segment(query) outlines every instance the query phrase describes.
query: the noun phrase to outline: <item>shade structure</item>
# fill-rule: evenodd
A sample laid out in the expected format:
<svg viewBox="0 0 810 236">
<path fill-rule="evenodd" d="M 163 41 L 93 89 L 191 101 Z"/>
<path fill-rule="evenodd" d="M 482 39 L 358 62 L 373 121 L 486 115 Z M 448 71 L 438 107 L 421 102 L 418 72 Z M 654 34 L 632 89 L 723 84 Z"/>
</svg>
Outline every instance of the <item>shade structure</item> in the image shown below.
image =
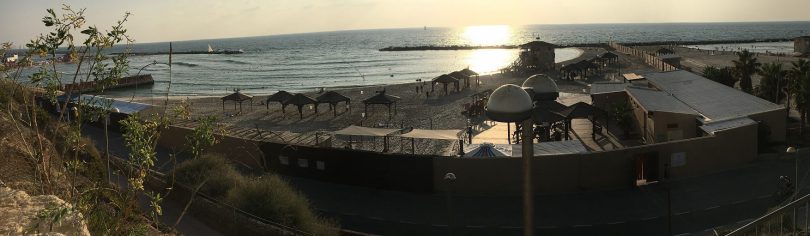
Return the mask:
<svg viewBox="0 0 810 236">
<path fill-rule="evenodd" d="M 363 99 L 364 107 L 364 111 L 367 115 L 368 113 L 367 109 L 369 105 L 384 105 L 388 107 L 388 112 L 390 118 L 391 115 L 391 108 L 392 104 L 396 109 L 396 104 L 400 99 L 400 97 L 386 94 L 386 91 L 380 91 L 375 95 L 364 100 Z"/>
<path fill-rule="evenodd" d="M 569 119 L 578 118 L 587 118 L 597 113 L 597 109 L 591 105 L 583 102 L 579 102 L 572 105 L 560 112 L 560 114 L 564 116 Z"/>
<path fill-rule="evenodd" d="M 554 123 L 566 120 L 566 117 L 556 112 L 549 110 L 535 108 L 533 111 L 532 118 L 535 124 L 552 123 Z"/>
<path fill-rule="evenodd" d="M 672 54 L 676 53 L 675 52 L 667 48 L 661 48 L 657 50 L 656 53 L 660 55 Z"/>
<path fill-rule="evenodd" d="M 466 148 L 464 157 L 478 157 L 485 158 L 504 157 L 508 157 L 512 156 L 512 145 L 497 145 L 490 143 L 485 143 L 481 144 L 471 144 Z"/>
<path fill-rule="evenodd" d="M 436 83 L 440 83 L 444 85 L 444 88 L 445 94 L 448 94 L 448 84 L 453 83 L 456 87 L 457 92 L 458 90 L 458 79 L 447 74 L 443 74 L 443 75 L 437 77 L 433 79 L 432 80 L 432 90 Z"/>
<path fill-rule="evenodd" d="M 557 99 L 559 95 L 558 87 L 552 78 L 546 75 L 542 74 L 533 75 L 526 79 L 522 85 L 525 88 L 530 88 L 531 92 L 530 95 L 534 101 L 552 101 Z"/>
<path fill-rule="evenodd" d="M 462 81 L 464 81 L 464 85 L 465 87 L 469 87 L 469 80 L 470 76 L 460 71 L 456 71 L 449 74 L 448 75 Z"/>
<path fill-rule="evenodd" d="M 286 107 L 286 106 L 283 102 L 287 100 L 293 96 L 292 94 L 283 90 L 281 90 L 272 95 L 268 97 L 266 101 L 266 106 L 268 110 L 269 108 L 269 103 L 272 102 L 277 102 L 281 104 L 282 104 L 282 113 Z"/>
<path fill-rule="evenodd" d="M 225 110 L 224 105 L 226 101 L 233 101 L 234 103 L 234 110 L 236 107 L 236 103 L 238 103 L 240 112 L 241 114 L 242 108 L 242 103 L 249 100 L 252 102 L 253 97 L 249 95 L 243 94 L 238 90 L 235 91 L 235 92 L 229 95 L 227 95 L 221 98 L 222 102 L 223 110 Z"/>
<path fill-rule="evenodd" d="M 350 126 L 340 130 L 334 132 L 335 135 L 350 136 L 358 136 L 379 137 L 383 137 L 399 131 L 399 129 L 374 128 L 351 125 Z"/>
<path fill-rule="evenodd" d="M 316 99 L 317 103 L 325 103 L 329 104 L 330 108 L 333 112 L 333 116 L 336 116 L 336 107 L 339 102 L 344 102 L 347 106 L 347 110 L 351 99 L 337 92 L 333 91 L 328 91 L 323 94 L 317 97 Z"/>
<path fill-rule="evenodd" d="M 618 58 L 618 55 L 611 52 L 606 52 L 598 56 L 601 58 L 608 59 L 613 59 Z"/>
<path fill-rule="evenodd" d="M 414 129 L 409 132 L 398 136 L 405 138 L 433 139 L 446 140 L 459 140 L 459 134 L 463 131 L 458 129 L 444 130 L 415 129 Z"/>
<path fill-rule="evenodd" d="M 470 68 L 467 68 L 463 69 L 459 72 L 463 73 L 469 77 L 475 77 L 475 82 L 476 86 L 478 86 L 480 85 L 479 78 L 479 73 L 478 73 L 474 71 L 469 69 Z M 469 83 L 467 86 L 469 87 Z"/>
<path fill-rule="evenodd" d="M 313 105 L 318 105 L 316 100 L 309 97 L 303 94 L 299 93 L 297 93 L 288 99 L 282 102 L 283 105 L 293 105 L 297 106 L 299 113 L 300 119 L 304 118 L 303 117 L 303 106 L 310 104 Z M 315 112 L 317 115 L 317 106 L 315 108 Z"/>
</svg>

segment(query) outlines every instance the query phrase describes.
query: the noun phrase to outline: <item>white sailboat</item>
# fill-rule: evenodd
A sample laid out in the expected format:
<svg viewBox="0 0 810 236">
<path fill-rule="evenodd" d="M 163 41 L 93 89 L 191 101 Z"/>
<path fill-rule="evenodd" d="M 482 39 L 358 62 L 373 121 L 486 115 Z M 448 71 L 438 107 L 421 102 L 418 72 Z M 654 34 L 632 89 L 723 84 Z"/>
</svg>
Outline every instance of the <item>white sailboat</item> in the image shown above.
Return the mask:
<svg viewBox="0 0 810 236">
<path fill-rule="evenodd" d="M 214 52 L 214 51 L 211 46 L 212 45 L 208 44 L 208 51 L 209 53 Z"/>
</svg>

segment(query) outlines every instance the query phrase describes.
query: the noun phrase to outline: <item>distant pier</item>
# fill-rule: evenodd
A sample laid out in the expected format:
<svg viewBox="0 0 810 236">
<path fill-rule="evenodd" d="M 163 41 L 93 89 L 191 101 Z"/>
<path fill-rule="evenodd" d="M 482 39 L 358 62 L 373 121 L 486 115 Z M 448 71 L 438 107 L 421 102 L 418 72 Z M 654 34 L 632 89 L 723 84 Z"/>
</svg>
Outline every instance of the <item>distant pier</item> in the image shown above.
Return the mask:
<svg viewBox="0 0 810 236">
<path fill-rule="evenodd" d="M 124 77 L 119 79 L 117 84 L 105 87 L 103 89 L 109 89 L 121 88 L 132 87 L 140 85 L 150 85 L 154 84 L 153 77 L 149 74 L 144 75 L 140 75 L 136 76 Z M 60 89 L 63 91 L 71 90 L 75 92 L 79 92 L 84 93 L 97 91 L 102 89 L 102 87 L 98 85 L 95 81 L 90 81 L 88 82 L 84 82 L 72 84 L 66 84 Z"/>
</svg>

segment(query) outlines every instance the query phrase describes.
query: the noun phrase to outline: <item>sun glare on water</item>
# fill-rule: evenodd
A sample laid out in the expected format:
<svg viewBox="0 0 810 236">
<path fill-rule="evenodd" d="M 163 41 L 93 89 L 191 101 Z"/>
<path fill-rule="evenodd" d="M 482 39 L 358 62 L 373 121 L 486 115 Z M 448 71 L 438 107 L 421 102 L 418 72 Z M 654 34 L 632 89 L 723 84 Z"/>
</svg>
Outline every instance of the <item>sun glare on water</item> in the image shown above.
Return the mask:
<svg viewBox="0 0 810 236">
<path fill-rule="evenodd" d="M 472 45 L 478 46 L 483 45 L 504 45 L 508 43 L 512 33 L 512 31 L 510 27 L 506 25 L 490 25 L 488 26 L 470 26 L 465 28 L 462 34 L 462 38 L 467 42 Z"/>
</svg>

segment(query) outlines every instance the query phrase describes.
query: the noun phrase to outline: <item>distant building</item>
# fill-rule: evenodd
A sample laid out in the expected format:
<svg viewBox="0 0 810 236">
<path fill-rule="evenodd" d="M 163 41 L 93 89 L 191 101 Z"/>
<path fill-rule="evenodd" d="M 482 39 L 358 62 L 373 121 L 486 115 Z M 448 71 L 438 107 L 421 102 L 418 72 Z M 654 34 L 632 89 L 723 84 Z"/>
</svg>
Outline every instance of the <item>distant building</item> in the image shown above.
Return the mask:
<svg viewBox="0 0 810 236">
<path fill-rule="evenodd" d="M 801 55 L 805 55 L 810 54 L 810 36 L 802 36 L 800 37 L 794 38 L 794 52 Z"/>
<path fill-rule="evenodd" d="M 520 56 L 520 60 L 527 64 L 523 66 L 529 66 L 534 68 L 538 72 L 554 70 L 555 66 L 555 51 L 556 45 L 542 41 L 533 41 L 528 43 L 527 43 L 520 46 L 521 51 Z"/>
<path fill-rule="evenodd" d="M 4 58 L 3 62 L 8 63 L 10 63 L 17 62 L 18 58 L 18 55 L 15 54 L 15 55 L 8 57 L 4 57 L 3 60 Z"/>
</svg>

